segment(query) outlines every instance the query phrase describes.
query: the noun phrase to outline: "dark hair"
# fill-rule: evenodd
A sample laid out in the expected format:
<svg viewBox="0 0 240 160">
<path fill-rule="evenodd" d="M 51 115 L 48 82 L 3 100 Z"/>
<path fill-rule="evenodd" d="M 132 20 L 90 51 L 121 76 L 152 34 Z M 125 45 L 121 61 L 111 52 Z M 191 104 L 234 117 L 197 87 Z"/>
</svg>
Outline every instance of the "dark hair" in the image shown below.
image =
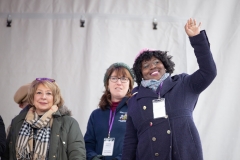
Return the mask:
<svg viewBox="0 0 240 160">
<path fill-rule="evenodd" d="M 111 99 L 111 94 L 109 90 L 108 89 L 109 82 L 109 78 L 114 71 L 116 71 L 117 75 L 119 76 L 123 76 L 129 78 L 129 89 L 126 95 L 126 97 L 130 97 L 131 96 L 131 92 L 133 88 L 134 82 L 133 78 L 129 71 L 129 70 L 122 66 L 111 65 L 107 70 L 105 76 L 106 74 L 107 80 L 105 84 L 104 83 L 105 90 L 106 91 L 104 91 L 99 103 L 99 107 L 103 110 L 104 110 L 108 107 L 107 106 L 112 104 Z"/>
<path fill-rule="evenodd" d="M 174 72 L 174 69 L 175 63 L 171 60 L 172 56 L 168 55 L 167 56 L 167 51 L 162 51 L 158 50 L 152 51 L 146 50 L 148 51 L 145 51 L 137 57 L 133 65 L 133 69 L 135 77 L 135 80 L 138 86 L 141 84 L 142 78 L 143 77 L 142 72 L 142 63 L 143 61 L 147 61 L 154 57 L 160 60 L 163 64 L 165 68 L 167 73 L 171 73 L 170 74 Z"/>
</svg>

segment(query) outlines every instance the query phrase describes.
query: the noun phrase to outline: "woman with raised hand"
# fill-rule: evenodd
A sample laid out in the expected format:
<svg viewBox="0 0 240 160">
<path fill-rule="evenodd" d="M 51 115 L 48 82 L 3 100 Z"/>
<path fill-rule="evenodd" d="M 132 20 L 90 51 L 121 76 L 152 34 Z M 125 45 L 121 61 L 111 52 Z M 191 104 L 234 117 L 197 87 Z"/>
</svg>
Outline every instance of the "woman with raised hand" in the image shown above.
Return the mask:
<svg viewBox="0 0 240 160">
<path fill-rule="evenodd" d="M 205 31 L 200 31 L 201 23 L 197 24 L 195 20 L 189 19 L 185 26 L 185 31 L 188 36 L 195 53 L 199 67 L 193 74 L 182 74 L 171 76 L 174 70 L 175 63 L 171 60 L 172 56 L 168 55 L 166 51 L 143 49 L 137 56 L 133 65 L 133 68 L 136 80 L 138 86 L 133 89 L 133 95 L 129 100 L 129 104 L 128 117 L 126 125 L 126 133 L 124 141 L 122 160 L 145 160 L 149 159 L 168 160 L 202 160 L 203 158 L 202 148 L 199 134 L 195 125 L 192 114 L 197 102 L 200 93 L 208 87 L 216 76 L 216 67 L 212 55 L 208 39 Z"/>
</svg>

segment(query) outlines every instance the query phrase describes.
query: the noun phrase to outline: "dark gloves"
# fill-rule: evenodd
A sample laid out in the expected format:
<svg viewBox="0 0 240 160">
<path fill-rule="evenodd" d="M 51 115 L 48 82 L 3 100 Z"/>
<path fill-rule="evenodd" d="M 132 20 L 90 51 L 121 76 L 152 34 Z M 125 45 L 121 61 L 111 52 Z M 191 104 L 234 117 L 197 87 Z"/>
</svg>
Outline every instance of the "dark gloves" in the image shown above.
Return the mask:
<svg viewBox="0 0 240 160">
<path fill-rule="evenodd" d="M 105 157 L 101 155 L 98 155 L 92 158 L 94 159 L 91 160 L 101 160 Z M 119 160 L 117 158 L 113 158 L 112 160 Z"/>
<path fill-rule="evenodd" d="M 102 155 L 98 155 L 92 158 L 94 159 L 91 160 L 100 160 L 104 157 Z"/>
</svg>

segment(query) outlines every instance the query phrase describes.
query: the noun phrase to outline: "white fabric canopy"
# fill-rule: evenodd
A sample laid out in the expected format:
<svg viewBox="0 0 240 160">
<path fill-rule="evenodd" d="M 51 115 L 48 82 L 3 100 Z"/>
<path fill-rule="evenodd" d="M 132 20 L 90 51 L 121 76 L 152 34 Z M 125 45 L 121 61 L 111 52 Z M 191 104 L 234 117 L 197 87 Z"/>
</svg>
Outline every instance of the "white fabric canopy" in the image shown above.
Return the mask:
<svg viewBox="0 0 240 160">
<path fill-rule="evenodd" d="M 238 84 L 240 68 L 239 64 L 240 56 L 239 52 L 240 32 L 240 0 L 211 0 L 207 1 L 197 0 L 183 0 L 179 1 L 159 0 L 120 0 L 116 1 L 100 0 L 96 1 L 84 0 L 51 0 L 45 1 L 41 0 L 0 0 L 0 95 L 1 99 L 0 112 L 4 120 L 6 127 L 10 124 L 12 118 L 19 113 L 20 109 L 13 100 L 14 93 L 21 85 L 31 82 L 37 77 L 45 77 L 54 78 L 59 85 L 66 105 L 72 110 L 73 116 L 79 123 L 84 135 L 88 119 L 91 112 L 98 107 L 98 103 L 104 89 L 103 82 L 103 77 L 108 66 L 115 62 L 124 62 L 131 67 L 137 53 L 144 47 L 169 51 L 176 65 L 174 74 L 185 73 L 193 73 L 198 67 L 194 54 L 184 30 L 184 26 L 188 18 L 192 17 L 202 22 L 202 29 L 206 30 L 211 45 L 211 49 L 218 69 L 218 75 L 211 85 L 201 94 L 194 113 L 194 118 L 202 140 L 203 151 L 205 160 L 238 160 L 240 156 L 240 108 L 237 100 L 240 94 L 240 88 Z M 12 27 L 6 27 L 6 19 L 9 13 L 12 17 Z M 158 21 L 157 30 L 152 29 L 153 17 Z M 85 18 L 85 28 L 80 27 L 80 17 Z"/>
</svg>

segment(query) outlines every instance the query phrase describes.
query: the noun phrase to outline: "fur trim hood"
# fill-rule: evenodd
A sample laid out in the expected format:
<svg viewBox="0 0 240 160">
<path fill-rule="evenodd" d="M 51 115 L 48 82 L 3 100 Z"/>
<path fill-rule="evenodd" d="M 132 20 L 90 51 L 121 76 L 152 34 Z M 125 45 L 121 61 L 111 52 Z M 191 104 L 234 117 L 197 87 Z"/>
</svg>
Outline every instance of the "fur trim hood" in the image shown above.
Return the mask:
<svg viewBox="0 0 240 160">
<path fill-rule="evenodd" d="M 67 108 L 68 107 L 64 105 L 60 107 L 59 106 L 58 110 L 60 113 L 60 115 L 63 115 L 72 116 L 72 112 Z"/>
</svg>

